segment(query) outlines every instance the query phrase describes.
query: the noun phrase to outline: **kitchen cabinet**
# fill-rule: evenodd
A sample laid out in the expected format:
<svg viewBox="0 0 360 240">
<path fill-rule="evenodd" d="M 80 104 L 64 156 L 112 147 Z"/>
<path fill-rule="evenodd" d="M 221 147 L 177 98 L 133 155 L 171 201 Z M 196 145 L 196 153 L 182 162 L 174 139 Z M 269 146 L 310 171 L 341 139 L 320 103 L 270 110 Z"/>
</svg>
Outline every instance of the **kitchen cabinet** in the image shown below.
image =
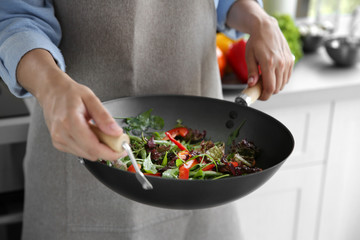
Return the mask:
<svg viewBox="0 0 360 240">
<path fill-rule="evenodd" d="M 29 98 L 25 103 L 22 99 L 18 99 L 11 95 L 0 78 L 0 239 L 20 239 L 21 231 L 22 214 L 24 193 L 23 192 L 24 185 L 23 166 L 23 160 L 25 153 L 28 125 L 30 120 L 29 112 L 30 100 Z"/>
<path fill-rule="evenodd" d="M 237 201 L 240 223 L 245 239 L 275 239 L 279 240 L 300 239 L 315 240 L 317 232 L 318 212 L 321 196 L 322 181 L 324 174 L 324 164 L 326 159 L 329 142 L 329 131 L 332 114 L 332 104 L 324 103 L 312 105 L 307 104 L 298 106 L 268 109 L 263 109 L 263 111 L 277 119 L 287 126 L 294 136 L 295 142 L 294 151 L 284 164 L 281 170 L 272 179 L 256 192 L 245 198 Z"/>
<path fill-rule="evenodd" d="M 359 175 L 360 164 L 360 95 L 358 99 L 343 100 L 335 102 L 333 122 L 331 132 L 331 139 L 329 149 L 328 163 L 325 167 L 326 175 L 326 180 L 324 186 L 322 212 L 320 220 L 319 239 L 337 239 L 348 240 L 359 239 L 360 231 L 359 227 L 360 217 L 360 209 L 359 205 L 360 195 L 360 173 Z"/>
<path fill-rule="evenodd" d="M 295 66 L 290 83 L 286 86 L 285 90 L 265 102 L 258 101 L 251 106 L 264 112 L 274 117 L 286 125 L 294 135 L 295 141 L 295 147 L 293 152 L 279 171 L 261 188 L 236 202 L 237 210 L 244 239 L 289 240 L 332 240 L 343 239 L 348 240 L 357 239 L 360 234 L 360 230 L 357 226 L 360 221 L 360 209 L 358 205 L 360 198 L 360 176 L 359 172 L 360 166 L 360 64 L 351 69 L 335 68 L 322 47 L 317 54 L 307 55 Z M 224 91 L 225 100 L 234 101 L 237 91 Z"/>
</svg>

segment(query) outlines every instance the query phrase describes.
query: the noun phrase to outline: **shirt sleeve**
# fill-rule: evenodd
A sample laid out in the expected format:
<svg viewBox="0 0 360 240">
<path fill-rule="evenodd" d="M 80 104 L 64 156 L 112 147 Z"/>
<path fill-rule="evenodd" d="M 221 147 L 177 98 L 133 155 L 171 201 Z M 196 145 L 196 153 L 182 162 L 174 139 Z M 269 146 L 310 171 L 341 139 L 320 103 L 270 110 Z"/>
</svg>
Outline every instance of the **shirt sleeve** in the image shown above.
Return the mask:
<svg viewBox="0 0 360 240">
<path fill-rule="evenodd" d="M 236 0 L 214 0 L 215 5 L 217 13 L 217 30 L 226 34 L 229 38 L 236 39 L 240 38 L 240 37 L 244 34 L 234 29 L 229 28 L 226 24 L 227 14 L 229 10 L 232 5 Z M 262 0 L 256 0 L 259 4 L 263 8 L 263 4 Z"/>
<path fill-rule="evenodd" d="M 63 57 L 58 47 L 61 37 L 61 30 L 60 25 L 54 14 L 54 9 L 52 4 L 52 0 L 2 0 L 0 7 L 0 76 L 7 85 L 10 91 L 17 97 L 26 97 L 31 95 L 26 90 L 19 85 L 16 79 L 16 68 L 22 56 L 31 50 L 39 48 L 44 49 L 50 52 L 60 68 L 65 72 L 65 65 Z"/>
</svg>

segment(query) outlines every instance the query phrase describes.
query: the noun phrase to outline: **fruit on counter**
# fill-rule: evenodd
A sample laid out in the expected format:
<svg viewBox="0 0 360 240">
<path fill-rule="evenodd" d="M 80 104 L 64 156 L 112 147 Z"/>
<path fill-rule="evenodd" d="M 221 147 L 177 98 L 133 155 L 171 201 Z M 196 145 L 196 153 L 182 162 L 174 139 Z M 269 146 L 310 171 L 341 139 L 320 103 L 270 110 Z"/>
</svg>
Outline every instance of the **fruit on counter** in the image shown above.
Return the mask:
<svg viewBox="0 0 360 240">
<path fill-rule="evenodd" d="M 226 59 L 225 55 L 221 49 L 217 46 L 216 48 L 216 52 L 218 64 L 219 66 L 220 76 L 223 77 L 224 75 L 225 70 L 226 66 Z"/>
<path fill-rule="evenodd" d="M 245 53 L 246 41 L 243 39 L 238 40 L 234 40 L 228 37 L 222 33 L 217 33 L 216 38 L 217 57 L 221 76 L 222 82 L 231 83 L 229 84 L 243 83 L 241 84 L 247 83 L 248 74 L 247 67 L 245 59 Z"/>
<path fill-rule="evenodd" d="M 229 64 L 237 77 L 238 80 L 242 83 L 247 83 L 248 77 L 248 71 L 245 56 L 246 46 L 246 42 L 244 39 L 240 39 L 231 45 L 228 51 L 227 55 L 227 59 Z"/>
</svg>

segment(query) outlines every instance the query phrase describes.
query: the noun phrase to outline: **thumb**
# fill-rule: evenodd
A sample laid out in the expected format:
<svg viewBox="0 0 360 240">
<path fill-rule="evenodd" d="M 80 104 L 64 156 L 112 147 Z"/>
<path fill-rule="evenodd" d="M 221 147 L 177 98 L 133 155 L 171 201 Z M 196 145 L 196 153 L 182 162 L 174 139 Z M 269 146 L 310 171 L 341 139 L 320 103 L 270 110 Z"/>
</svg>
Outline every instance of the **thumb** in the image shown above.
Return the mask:
<svg viewBox="0 0 360 240">
<path fill-rule="evenodd" d="M 248 86 L 250 87 L 254 86 L 257 82 L 259 78 L 258 65 L 256 60 L 253 54 L 250 54 L 246 56 L 246 60 L 248 71 Z"/>
<path fill-rule="evenodd" d="M 93 95 L 85 101 L 84 102 L 85 105 L 89 114 L 98 127 L 103 132 L 108 135 L 115 136 L 119 136 L 123 133 L 123 129 L 118 125 L 114 119 L 110 114 L 105 108 L 100 101 L 95 95 Z"/>
</svg>

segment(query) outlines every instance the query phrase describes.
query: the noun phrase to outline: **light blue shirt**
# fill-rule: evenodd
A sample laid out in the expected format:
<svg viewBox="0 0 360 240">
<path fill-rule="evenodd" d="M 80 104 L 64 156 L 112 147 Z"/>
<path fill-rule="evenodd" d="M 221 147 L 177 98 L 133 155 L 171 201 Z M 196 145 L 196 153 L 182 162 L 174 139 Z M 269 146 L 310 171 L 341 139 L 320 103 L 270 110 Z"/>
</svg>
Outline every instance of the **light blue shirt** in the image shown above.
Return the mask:
<svg viewBox="0 0 360 240">
<path fill-rule="evenodd" d="M 4 81 L 15 96 L 22 97 L 31 96 L 28 92 L 17 83 L 16 78 L 16 69 L 19 62 L 23 55 L 33 49 L 40 48 L 45 49 L 50 52 L 60 68 L 65 72 L 65 64 L 63 56 L 58 48 L 61 38 L 61 30 L 60 25 L 54 14 L 54 10 L 52 0 L 33 0 L 31 3 L 19 0 L 1 0 L 0 9 L 0 76 Z M 226 23 L 227 12 L 235 0 L 214 0 L 217 12 L 217 29 L 230 37 L 235 39 L 240 37 L 241 33 L 226 27 Z M 259 3 L 262 7 L 262 1 L 258 0 Z"/>
</svg>

